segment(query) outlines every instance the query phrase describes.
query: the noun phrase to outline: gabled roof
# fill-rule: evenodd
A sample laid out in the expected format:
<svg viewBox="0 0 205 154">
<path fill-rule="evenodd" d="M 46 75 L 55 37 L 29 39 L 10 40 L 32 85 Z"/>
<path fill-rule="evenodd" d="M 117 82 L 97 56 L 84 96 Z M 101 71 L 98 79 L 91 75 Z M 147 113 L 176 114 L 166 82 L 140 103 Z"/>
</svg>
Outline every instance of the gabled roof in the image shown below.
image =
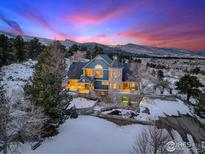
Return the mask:
<svg viewBox="0 0 205 154">
<path fill-rule="evenodd" d="M 86 62 L 73 62 L 70 66 L 68 73 L 68 78 L 71 79 L 80 79 L 80 78 L 83 73 L 83 69 L 82 68 L 88 63 Z"/>
<path fill-rule="evenodd" d="M 115 68 L 122 68 L 124 66 L 116 59 L 114 59 L 110 65 L 110 67 Z"/>
<path fill-rule="evenodd" d="M 105 54 L 101 54 L 97 56 L 100 56 L 109 64 L 113 63 L 112 62 L 112 60 Z"/>
<path fill-rule="evenodd" d="M 89 65 L 91 63 L 96 59 L 100 57 L 109 65 L 113 62 L 112 61 L 106 54 L 100 54 L 94 58 L 90 61 L 83 67 L 85 67 Z"/>
</svg>

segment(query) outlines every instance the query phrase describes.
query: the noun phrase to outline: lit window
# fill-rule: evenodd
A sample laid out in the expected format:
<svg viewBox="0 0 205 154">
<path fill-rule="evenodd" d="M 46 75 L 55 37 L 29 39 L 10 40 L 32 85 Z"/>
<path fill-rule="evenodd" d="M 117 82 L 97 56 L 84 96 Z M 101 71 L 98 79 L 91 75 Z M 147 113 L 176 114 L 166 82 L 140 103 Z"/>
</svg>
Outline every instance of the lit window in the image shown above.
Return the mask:
<svg viewBox="0 0 205 154">
<path fill-rule="evenodd" d="M 101 91 L 100 94 L 102 95 L 106 95 L 106 92 L 105 91 Z"/>
<path fill-rule="evenodd" d="M 103 75 L 103 71 L 101 70 L 96 70 L 95 72 L 95 76 L 98 77 L 102 77 Z"/>
<path fill-rule="evenodd" d="M 102 81 L 102 85 L 108 85 L 110 84 L 106 81 Z"/>
<path fill-rule="evenodd" d="M 86 70 L 85 71 L 85 75 L 88 76 L 93 76 L 93 70 L 89 69 L 88 69 Z"/>
<path fill-rule="evenodd" d="M 121 84 L 120 85 L 119 83 L 118 88 L 121 89 Z"/>
<path fill-rule="evenodd" d="M 78 80 L 70 80 L 70 84 L 77 84 Z"/>
<path fill-rule="evenodd" d="M 113 72 L 111 70 L 109 73 L 109 78 L 112 78 L 113 76 Z"/>
<path fill-rule="evenodd" d="M 129 100 L 128 96 L 123 96 L 122 98 L 122 102 L 124 106 L 127 106 L 129 101 Z"/>
<path fill-rule="evenodd" d="M 97 64 L 96 66 L 95 64 L 95 69 L 103 69 L 102 65 Z"/>
<path fill-rule="evenodd" d="M 95 76 L 98 77 L 102 77 L 103 75 L 103 67 L 101 65 L 97 64 L 96 66 L 95 64 Z"/>
<path fill-rule="evenodd" d="M 130 88 L 133 89 L 135 88 L 135 83 L 133 82 L 130 83 Z"/>
<path fill-rule="evenodd" d="M 123 87 L 124 89 L 128 89 L 129 87 L 128 83 L 126 81 L 124 84 L 123 82 Z"/>
<path fill-rule="evenodd" d="M 109 87 L 112 88 L 112 83 L 111 84 L 110 82 Z"/>
<path fill-rule="evenodd" d="M 117 87 L 116 83 L 113 84 L 113 89 L 116 89 Z"/>
</svg>

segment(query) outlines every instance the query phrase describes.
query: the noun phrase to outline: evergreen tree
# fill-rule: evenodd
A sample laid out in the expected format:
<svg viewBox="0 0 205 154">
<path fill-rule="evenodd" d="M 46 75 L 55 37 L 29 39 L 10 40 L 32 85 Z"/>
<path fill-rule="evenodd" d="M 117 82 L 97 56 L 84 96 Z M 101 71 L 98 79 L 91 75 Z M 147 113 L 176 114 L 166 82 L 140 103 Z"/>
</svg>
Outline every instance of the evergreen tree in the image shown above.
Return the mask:
<svg viewBox="0 0 205 154">
<path fill-rule="evenodd" d="M 5 61 L 4 63 L 4 55 L 3 51 L 4 51 L 2 47 L 0 47 L 0 67 L 4 65 Z"/>
<path fill-rule="evenodd" d="M 32 59 L 36 59 L 39 54 L 40 54 L 43 49 L 43 47 L 37 38 L 35 38 L 31 40 L 27 43 L 27 45 L 28 55 L 29 53 L 28 57 Z"/>
<path fill-rule="evenodd" d="M 79 46 L 75 44 L 73 44 L 69 49 L 70 56 L 71 55 L 73 55 L 73 53 L 78 51 L 79 50 Z"/>
<path fill-rule="evenodd" d="M 58 125 L 64 120 L 66 115 L 70 113 L 68 109 L 67 111 L 66 109 L 69 104 L 71 97 L 62 92 L 62 80 L 64 76 L 65 66 L 65 64 L 63 52 L 63 46 L 58 42 L 54 42 L 47 48 L 38 56 L 38 63 L 36 67 L 36 71 L 33 79 L 32 80 L 32 85 L 27 85 L 25 89 L 27 95 L 30 99 L 32 103 L 38 106 L 42 106 L 44 109 L 45 114 L 49 117 L 49 124 L 53 124 Z"/>
<path fill-rule="evenodd" d="M 179 90 L 179 93 L 183 94 L 187 94 L 187 100 L 188 102 L 191 96 L 195 97 L 198 97 L 201 92 L 199 89 L 200 87 L 204 87 L 203 86 L 196 76 L 192 76 L 188 74 L 184 75 L 177 83 L 176 81 L 176 90 Z"/>
<path fill-rule="evenodd" d="M 10 64 L 12 62 L 13 58 L 13 56 L 11 50 L 11 44 L 9 38 L 4 35 L 0 35 L 0 66 L 7 64 Z"/>
<path fill-rule="evenodd" d="M 198 99 L 198 102 L 195 108 L 196 112 L 201 116 L 205 118 L 205 92 L 204 92 L 202 93 L 201 93 Z"/>
<path fill-rule="evenodd" d="M 18 35 L 15 39 L 13 43 L 13 48 L 16 58 L 18 62 L 21 62 L 26 59 L 26 56 L 25 45 L 24 41 L 22 37 Z"/>
<path fill-rule="evenodd" d="M 112 53 L 108 53 L 108 57 L 113 60 L 114 54 Z"/>
<path fill-rule="evenodd" d="M 85 51 L 83 52 L 87 51 L 87 47 L 83 45 L 82 44 L 79 48 L 80 51 Z"/>
<path fill-rule="evenodd" d="M 156 73 L 157 72 L 153 69 L 151 74 L 152 74 L 153 77 L 155 77 Z"/>
<path fill-rule="evenodd" d="M 193 69 L 189 72 L 195 74 L 199 74 L 201 70 L 199 69 L 201 68 L 197 67 Z"/>
<path fill-rule="evenodd" d="M 91 57 L 92 55 L 92 58 L 94 58 L 98 55 L 104 53 L 102 51 L 104 50 L 100 47 L 96 46 L 92 49 Z"/>
<path fill-rule="evenodd" d="M 164 74 L 162 70 L 159 70 L 157 74 L 158 79 L 161 81 L 164 79 Z"/>
</svg>

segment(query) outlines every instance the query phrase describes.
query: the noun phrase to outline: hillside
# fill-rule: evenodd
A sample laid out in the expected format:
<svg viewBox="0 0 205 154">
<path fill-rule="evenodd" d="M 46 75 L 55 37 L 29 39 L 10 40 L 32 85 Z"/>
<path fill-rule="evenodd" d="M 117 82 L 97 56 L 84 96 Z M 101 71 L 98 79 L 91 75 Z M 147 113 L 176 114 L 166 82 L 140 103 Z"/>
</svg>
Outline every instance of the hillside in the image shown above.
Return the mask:
<svg viewBox="0 0 205 154">
<path fill-rule="evenodd" d="M 193 51 L 184 49 L 174 48 L 162 48 L 147 46 L 133 44 L 119 45 L 113 46 L 105 45 L 93 42 L 81 43 L 76 42 L 71 40 L 65 40 L 60 42 L 67 47 L 69 47 L 73 45 L 74 44 L 81 44 L 87 47 L 88 49 L 89 50 L 95 47 L 96 45 L 102 48 L 103 48 L 104 52 L 107 53 L 122 53 L 123 55 L 132 56 L 145 56 L 164 57 L 187 57 L 192 58 L 205 57 L 205 51 Z M 53 40 L 51 39 L 37 37 L 42 44 L 46 45 L 50 44 Z M 0 31 L 0 34 L 3 34 L 11 38 L 16 37 L 17 34 Z M 28 41 L 35 37 L 34 36 L 30 36 L 24 35 L 23 38 L 27 41 Z"/>
<path fill-rule="evenodd" d="M 124 45 L 117 45 L 115 48 L 131 53 L 140 54 L 150 55 L 153 56 L 171 56 L 175 57 L 179 56 L 183 56 L 187 57 L 193 55 L 190 50 L 174 48 L 161 48 L 145 46 L 133 44 L 128 44 Z"/>
</svg>

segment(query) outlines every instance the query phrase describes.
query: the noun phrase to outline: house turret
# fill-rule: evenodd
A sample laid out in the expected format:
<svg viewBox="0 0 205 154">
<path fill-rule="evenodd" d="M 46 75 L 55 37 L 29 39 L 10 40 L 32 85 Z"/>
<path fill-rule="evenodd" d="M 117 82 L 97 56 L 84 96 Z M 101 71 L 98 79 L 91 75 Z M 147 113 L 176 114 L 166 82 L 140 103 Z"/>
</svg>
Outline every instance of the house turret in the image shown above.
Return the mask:
<svg viewBox="0 0 205 154">
<path fill-rule="evenodd" d="M 114 59 L 109 67 L 109 90 L 110 92 L 115 91 L 117 91 L 122 88 L 122 72 L 123 68 L 122 64 L 118 61 L 117 57 L 114 57 Z"/>
</svg>

